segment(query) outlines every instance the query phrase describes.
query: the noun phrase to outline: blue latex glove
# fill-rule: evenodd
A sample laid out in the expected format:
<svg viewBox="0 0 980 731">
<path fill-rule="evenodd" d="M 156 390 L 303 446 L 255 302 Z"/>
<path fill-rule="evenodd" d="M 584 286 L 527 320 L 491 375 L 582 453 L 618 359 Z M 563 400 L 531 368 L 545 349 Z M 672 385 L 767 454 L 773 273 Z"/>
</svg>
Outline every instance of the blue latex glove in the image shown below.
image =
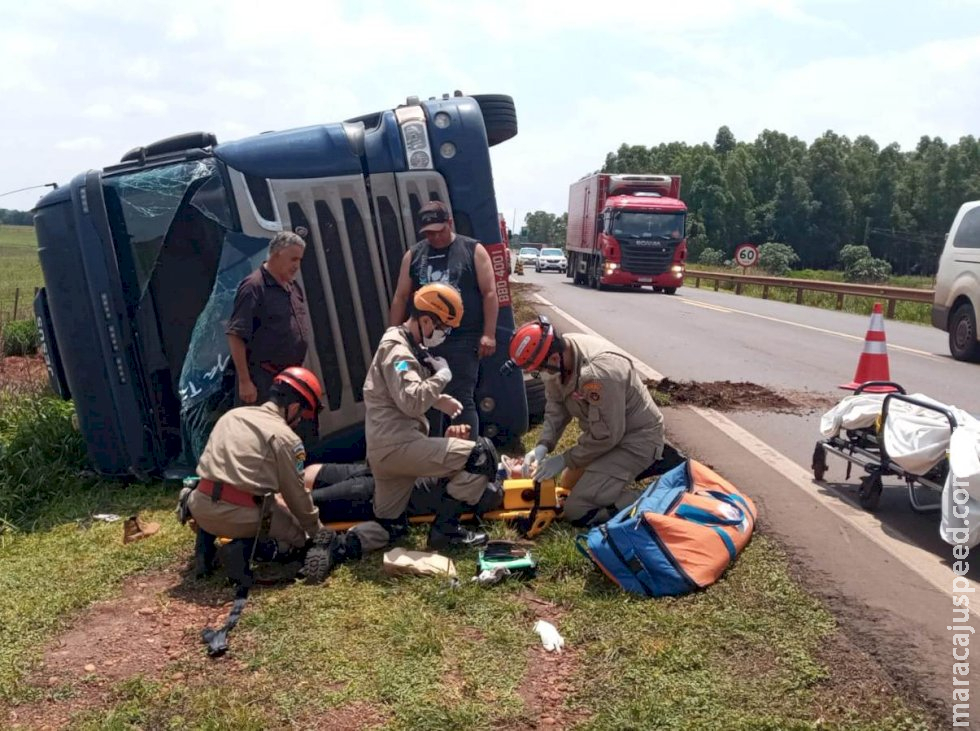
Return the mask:
<svg viewBox="0 0 980 731">
<path fill-rule="evenodd" d="M 540 462 L 544 459 L 548 452 L 547 448 L 543 444 L 538 444 L 525 455 L 522 466 L 522 473 L 523 477 L 529 477 L 533 474 Z"/>
<path fill-rule="evenodd" d="M 538 481 L 542 481 L 555 478 L 561 473 L 565 466 L 565 458 L 563 454 L 559 454 L 550 456 L 543 460 L 539 465 L 534 474 L 534 480 Z"/>
</svg>

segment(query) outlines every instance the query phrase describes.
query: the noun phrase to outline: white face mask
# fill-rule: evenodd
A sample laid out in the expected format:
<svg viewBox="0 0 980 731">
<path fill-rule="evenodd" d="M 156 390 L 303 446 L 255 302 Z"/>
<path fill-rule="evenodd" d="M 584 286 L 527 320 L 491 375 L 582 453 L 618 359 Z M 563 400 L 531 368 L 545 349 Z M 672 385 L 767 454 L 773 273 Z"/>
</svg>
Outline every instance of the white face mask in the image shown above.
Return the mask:
<svg viewBox="0 0 980 731">
<path fill-rule="evenodd" d="M 446 339 L 447 335 L 446 331 L 441 329 L 435 329 L 432 334 L 433 335 L 427 337 L 423 335 L 423 345 L 427 348 L 434 348 L 444 343 Z"/>
<path fill-rule="evenodd" d="M 549 383 L 554 383 L 558 381 L 560 377 L 560 373 L 552 372 L 545 370 L 539 371 L 539 376 L 544 382 Z"/>
</svg>

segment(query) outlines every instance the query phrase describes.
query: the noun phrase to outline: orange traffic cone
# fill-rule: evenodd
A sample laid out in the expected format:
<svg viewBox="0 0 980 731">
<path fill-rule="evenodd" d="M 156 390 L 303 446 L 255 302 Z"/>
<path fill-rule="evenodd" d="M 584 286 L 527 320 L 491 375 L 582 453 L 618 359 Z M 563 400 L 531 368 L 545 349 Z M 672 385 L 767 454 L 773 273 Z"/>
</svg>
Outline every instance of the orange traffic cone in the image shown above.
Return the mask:
<svg viewBox="0 0 980 731">
<path fill-rule="evenodd" d="M 864 383 L 871 381 L 890 381 L 889 364 L 886 345 L 882 307 L 881 303 L 875 303 L 873 309 L 863 348 L 854 378 L 851 383 L 839 385 L 841 389 L 855 390 Z M 873 386 L 862 390 L 866 392 L 881 393 L 897 390 L 890 386 Z"/>
</svg>

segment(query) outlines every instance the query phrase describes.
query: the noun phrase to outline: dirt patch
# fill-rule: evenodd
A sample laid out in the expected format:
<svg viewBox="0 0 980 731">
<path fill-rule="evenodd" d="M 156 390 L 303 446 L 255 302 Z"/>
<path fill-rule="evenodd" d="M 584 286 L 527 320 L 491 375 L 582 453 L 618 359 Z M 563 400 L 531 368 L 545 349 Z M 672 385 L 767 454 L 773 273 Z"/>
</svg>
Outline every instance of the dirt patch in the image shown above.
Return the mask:
<svg viewBox="0 0 980 731">
<path fill-rule="evenodd" d="M 546 651 L 535 633 L 535 642 L 528 652 L 528 667 L 524 678 L 517 690 L 525 705 L 523 717 L 516 722 L 504 727 L 501 731 L 528 731 L 532 729 L 563 729 L 571 727 L 589 716 L 588 710 L 566 706 L 564 702 L 575 694 L 578 663 L 577 649 L 566 645 L 560 654 Z M 551 623 L 561 632 L 560 622 L 563 612 L 559 606 L 537 597 L 528 591 L 521 595 L 534 622 L 540 619 Z"/>
<path fill-rule="evenodd" d="M 932 713 L 936 722 L 943 718 L 938 709 L 928 707 L 893 683 L 883 671 L 881 666 L 866 653 L 851 643 L 842 632 L 834 632 L 817 652 L 816 659 L 828 670 L 828 677 L 814 688 L 813 707 L 825 721 L 832 724 L 847 721 L 849 710 L 860 709 L 867 717 L 884 716 L 893 705 L 891 699 L 897 695 L 903 697 L 908 704 L 924 713 Z"/>
<path fill-rule="evenodd" d="M 111 706 L 114 695 L 113 688 L 119 681 L 140 675 L 149 679 L 178 681 L 215 671 L 215 663 L 221 663 L 222 674 L 243 670 L 245 665 L 228 658 L 209 660 L 204 653 L 199 634 L 204 627 L 221 625 L 231 605 L 229 591 L 221 588 L 203 588 L 190 593 L 178 569 L 133 577 L 124 584 L 121 597 L 94 604 L 47 648 L 41 666 L 28 680 L 31 685 L 45 689 L 45 697 L 39 702 L 9 708 L 0 712 L 0 719 L 6 718 L 7 727 L 29 729 L 66 728 L 72 715 L 80 711 Z"/>
<path fill-rule="evenodd" d="M 515 281 L 513 273 L 510 280 L 514 318 L 517 326 L 535 320 L 537 316 L 536 307 L 537 303 L 532 301 L 533 295 L 541 289 L 538 285 L 526 282 Z"/>
<path fill-rule="evenodd" d="M 364 702 L 355 702 L 337 708 L 329 709 L 313 717 L 293 725 L 297 728 L 311 728 L 334 729 L 338 731 L 362 731 L 383 726 L 389 719 L 382 711 Z"/>
<path fill-rule="evenodd" d="M 45 388 L 48 384 L 48 374 L 43 358 L 39 356 L 0 356 L 0 391 L 23 392 L 36 392 Z"/>
<path fill-rule="evenodd" d="M 701 382 L 673 381 L 668 377 L 658 382 L 648 380 L 647 385 L 656 392 L 669 397 L 672 405 L 688 405 L 724 411 L 749 410 L 762 410 L 789 413 L 807 412 L 829 408 L 836 402 L 828 396 L 806 391 L 788 391 L 778 392 L 754 383 L 725 381 Z"/>
</svg>

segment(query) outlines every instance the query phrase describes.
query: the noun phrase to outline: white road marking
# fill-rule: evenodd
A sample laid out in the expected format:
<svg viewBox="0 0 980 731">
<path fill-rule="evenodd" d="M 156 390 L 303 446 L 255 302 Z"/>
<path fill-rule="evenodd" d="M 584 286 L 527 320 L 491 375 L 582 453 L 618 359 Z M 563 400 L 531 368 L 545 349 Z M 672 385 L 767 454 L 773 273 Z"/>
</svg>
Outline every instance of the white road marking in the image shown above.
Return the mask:
<svg viewBox="0 0 980 731">
<path fill-rule="evenodd" d="M 538 294 L 534 294 L 534 299 L 546 306 L 552 309 L 560 316 L 585 333 L 606 339 L 604 336 L 597 332 L 551 302 Z M 637 368 L 646 379 L 651 380 L 660 381 L 664 379 L 664 375 L 658 372 L 646 364 L 639 358 L 627 352 L 617 345 L 628 356 L 633 360 Z"/>
<path fill-rule="evenodd" d="M 850 340 L 861 342 L 865 341 L 865 336 L 857 336 L 774 317 L 746 311 L 734 308 L 721 308 L 728 313 L 734 313 L 809 330 Z M 888 344 L 889 349 L 901 351 L 940 362 L 946 362 L 946 359 L 930 352 L 904 346 Z M 693 306 L 706 307 L 711 310 L 719 306 L 699 301 L 680 298 L 676 300 Z"/>
<path fill-rule="evenodd" d="M 722 313 L 728 314 L 733 312 L 732 309 L 723 307 L 709 303 L 682 298 L 677 300 L 686 304 L 703 308 Z"/>
<path fill-rule="evenodd" d="M 820 492 L 813 481 L 811 474 L 783 454 L 717 411 L 690 406 L 691 410 L 724 433 L 748 452 L 772 467 L 796 487 L 834 515 L 900 561 L 929 584 L 948 596 L 952 597 L 953 572 L 941 563 L 935 554 L 919 547 L 900 533 L 894 536 L 884 532 L 879 523 L 871 514 L 835 497 Z M 600 337 L 605 337 L 538 294 L 533 297 L 583 332 Z M 659 381 L 663 376 L 634 355 L 628 354 L 646 378 Z M 980 607 L 970 606 L 972 615 L 980 619 Z M 978 584 L 967 577 L 970 588 L 976 589 Z M 760 315 L 764 319 L 782 321 Z"/>
</svg>

